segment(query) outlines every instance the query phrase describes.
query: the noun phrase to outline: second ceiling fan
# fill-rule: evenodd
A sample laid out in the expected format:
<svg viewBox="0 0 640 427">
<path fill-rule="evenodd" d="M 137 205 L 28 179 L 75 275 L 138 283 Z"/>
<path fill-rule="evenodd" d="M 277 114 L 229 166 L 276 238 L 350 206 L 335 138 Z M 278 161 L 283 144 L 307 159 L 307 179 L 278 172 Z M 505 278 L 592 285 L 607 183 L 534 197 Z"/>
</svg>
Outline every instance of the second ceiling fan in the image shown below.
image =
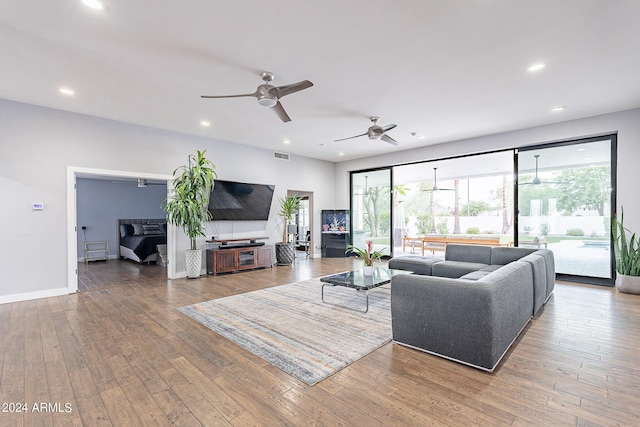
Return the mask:
<svg viewBox="0 0 640 427">
<path fill-rule="evenodd" d="M 384 126 L 380 126 L 376 124 L 380 117 L 371 117 L 370 119 L 374 124 L 368 128 L 367 132 L 354 136 L 346 138 L 336 140 L 333 142 L 338 142 L 346 140 L 360 137 L 364 136 L 368 136 L 369 139 L 374 140 L 380 139 L 384 141 L 393 145 L 398 145 L 398 142 L 385 133 L 396 127 L 396 124 L 391 124 Z"/>
<path fill-rule="evenodd" d="M 561 184 L 560 182 L 546 181 L 542 181 L 538 175 L 539 161 L 540 156 L 541 155 L 538 154 L 534 155 L 535 161 L 535 173 L 534 177 L 531 182 L 527 182 L 519 183 L 519 185 L 530 185 L 551 184 Z"/>
<path fill-rule="evenodd" d="M 429 192 L 448 191 L 455 191 L 455 189 L 451 188 L 442 188 L 438 187 L 437 182 L 437 169 L 438 168 L 434 167 L 434 184 L 432 188 L 423 191 Z"/>
<path fill-rule="evenodd" d="M 248 97 L 255 97 L 260 105 L 272 108 L 278 116 L 283 122 L 289 122 L 291 119 L 284 109 L 279 100 L 283 97 L 313 86 L 313 83 L 308 80 L 304 80 L 296 83 L 279 86 L 274 86 L 269 83 L 275 78 L 273 73 L 265 71 L 260 74 L 265 83 L 258 86 L 255 92 L 251 93 L 235 95 L 221 95 L 213 96 L 203 95 L 202 98 L 225 98 Z"/>
</svg>

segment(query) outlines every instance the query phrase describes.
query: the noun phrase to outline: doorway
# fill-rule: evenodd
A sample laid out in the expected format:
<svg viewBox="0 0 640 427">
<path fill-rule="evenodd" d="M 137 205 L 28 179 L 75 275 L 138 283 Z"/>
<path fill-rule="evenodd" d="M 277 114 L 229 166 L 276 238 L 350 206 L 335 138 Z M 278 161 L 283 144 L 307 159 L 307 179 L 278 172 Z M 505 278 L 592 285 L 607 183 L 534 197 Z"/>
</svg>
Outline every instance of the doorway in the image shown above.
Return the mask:
<svg viewBox="0 0 640 427">
<path fill-rule="evenodd" d="M 88 178 L 108 180 L 122 180 L 131 179 L 135 180 L 142 179 L 165 182 L 168 188 L 172 176 L 147 174 L 135 172 L 106 170 L 86 168 L 67 167 L 67 246 L 68 250 L 67 254 L 68 264 L 67 285 L 69 293 L 74 293 L 78 291 L 78 233 L 82 231 L 77 223 L 78 218 L 77 178 Z M 169 225 L 167 229 L 168 265 L 166 276 L 170 278 L 175 276 L 175 263 L 172 261 L 175 256 L 174 244 L 176 236 L 175 228 Z M 117 234 L 116 226 L 114 223 L 113 234 Z"/>
<path fill-rule="evenodd" d="M 288 195 L 296 195 L 301 199 L 300 208 L 294 216 L 291 226 L 290 234 L 294 234 L 295 258 L 303 257 L 306 258 L 313 257 L 314 226 L 313 204 L 313 192 L 288 190 Z"/>
</svg>

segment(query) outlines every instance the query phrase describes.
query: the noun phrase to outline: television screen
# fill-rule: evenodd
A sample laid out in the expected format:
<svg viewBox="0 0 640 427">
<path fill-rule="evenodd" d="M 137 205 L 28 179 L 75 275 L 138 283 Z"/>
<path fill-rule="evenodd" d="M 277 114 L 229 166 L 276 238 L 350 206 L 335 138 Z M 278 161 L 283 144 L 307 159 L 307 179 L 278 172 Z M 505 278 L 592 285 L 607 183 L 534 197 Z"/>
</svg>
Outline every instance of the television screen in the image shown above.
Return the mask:
<svg viewBox="0 0 640 427">
<path fill-rule="evenodd" d="M 214 188 L 210 196 L 208 208 L 212 215 L 214 221 L 219 220 L 268 220 L 270 210 L 274 191 L 274 186 L 270 185 L 245 183 L 221 180 L 215 180 Z"/>
</svg>

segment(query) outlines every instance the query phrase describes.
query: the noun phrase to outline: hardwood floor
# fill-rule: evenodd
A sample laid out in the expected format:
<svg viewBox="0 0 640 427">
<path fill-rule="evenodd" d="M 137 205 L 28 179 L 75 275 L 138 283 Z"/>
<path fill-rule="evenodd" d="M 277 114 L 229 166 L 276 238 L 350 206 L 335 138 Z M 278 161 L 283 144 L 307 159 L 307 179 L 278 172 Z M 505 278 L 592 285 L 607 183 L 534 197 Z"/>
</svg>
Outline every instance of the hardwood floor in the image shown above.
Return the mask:
<svg viewBox="0 0 640 427">
<path fill-rule="evenodd" d="M 191 280 L 167 280 L 163 267 L 141 267 L 118 261 L 90 265 L 80 273 L 87 289 L 73 295 L 0 305 L 0 394 L 2 426 L 117 425 L 129 426 L 298 425 L 388 426 L 393 425 L 536 425 L 555 426 L 640 425 L 640 298 L 608 288 L 560 283 L 545 308 L 529 325 L 493 375 L 394 344 L 388 344 L 311 388 L 180 313 L 177 308 L 185 305 L 350 269 L 353 261 L 346 259 L 299 259 L 293 268 L 283 267 Z M 27 412 L 17 412 L 17 404 L 26 403 Z"/>
</svg>

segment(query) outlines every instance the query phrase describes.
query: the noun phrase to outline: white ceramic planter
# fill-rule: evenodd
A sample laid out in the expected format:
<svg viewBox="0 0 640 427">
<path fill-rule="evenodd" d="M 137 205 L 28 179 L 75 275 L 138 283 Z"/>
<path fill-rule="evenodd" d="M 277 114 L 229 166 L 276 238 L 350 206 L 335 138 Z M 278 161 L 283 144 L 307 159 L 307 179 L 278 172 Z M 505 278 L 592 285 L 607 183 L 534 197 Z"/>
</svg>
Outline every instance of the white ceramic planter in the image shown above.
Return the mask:
<svg viewBox="0 0 640 427">
<path fill-rule="evenodd" d="M 634 294 L 640 294 L 640 276 L 631 276 L 623 275 L 618 273 L 616 279 L 616 287 L 620 292 Z"/>
<path fill-rule="evenodd" d="M 202 261 L 202 254 L 200 249 L 194 250 L 186 250 L 186 264 L 187 278 L 198 278 L 200 277 Z"/>
<path fill-rule="evenodd" d="M 374 266 L 364 266 L 363 268 L 363 272 L 365 276 L 371 276 L 373 273 Z"/>
</svg>

